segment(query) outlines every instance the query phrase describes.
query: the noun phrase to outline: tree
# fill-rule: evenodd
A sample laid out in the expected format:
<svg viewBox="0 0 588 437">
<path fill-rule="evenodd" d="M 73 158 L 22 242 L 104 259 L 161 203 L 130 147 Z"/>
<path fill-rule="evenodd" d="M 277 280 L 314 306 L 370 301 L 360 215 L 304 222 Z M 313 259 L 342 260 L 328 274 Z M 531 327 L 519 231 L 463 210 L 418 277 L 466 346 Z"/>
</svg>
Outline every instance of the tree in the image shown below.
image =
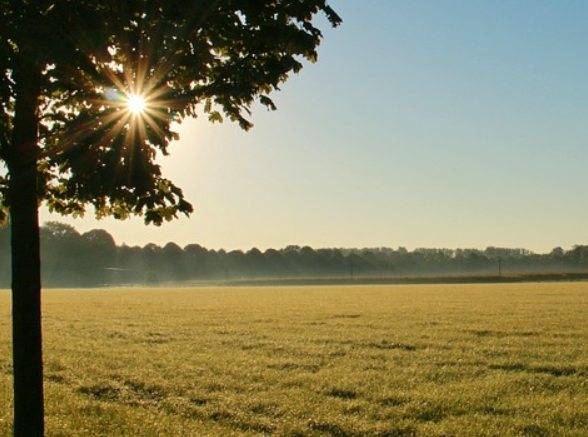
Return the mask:
<svg viewBox="0 0 588 437">
<path fill-rule="evenodd" d="M 10 216 L 12 261 L 14 391 L 14 436 L 43 436 L 43 409 L 40 262 L 38 204 L 43 200 L 52 211 L 81 216 L 92 206 L 98 218 L 109 215 L 122 219 L 134 214 L 155 225 L 193 211 L 180 189 L 163 176 L 155 160 L 157 153 L 166 154 L 169 142 L 177 138 L 171 124 L 194 115 L 200 107 L 212 122 L 228 118 L 248 130 L 252 124 L 246 119 L 254 102 L 275 110 L 269 94 L 303 66 L 303 60 L 315 61 L 322 34 L 312 21 L 321 11 L 334 27 L 342 21 L 324 0 L 284 1 L 248 0 L 193 0 L 178 2 L 157 0 L 0 0 L 0 157 L 8 171 L 0 180 L 3 213 Z M 135 101 L 144 103 L 130 107 Z"/>
<path fill-rule="evenodd" d="M 205 267 L 209 258 L 207 250 L 201 246 L 197 244 L 190 244 L 184 247 L 185 259 L 190 273 L 189 276 L 190 279 L 202 279 L 206 270 Z"/>
<path fill-rule="evenodd" d="M 81 235 L 82 245 L 85 251 L 83 272 L 85 277 L 84 285 L 91 286 L 104 285 L 110 282 L 112 270 L 116 261 L 117 249 L 113 236 L 106 231 L 101 229 L 93 229 Z"/>
<path fill-rule="evenodd" d="M 51 221 L 42 225 L 40 229 L 40 237 L 42 249 L 41 254 L 43 286 L 74 286 L 87 276 L 84 271 L 87 252 L 83 246 L 83 241 L 81 235 L 73 226 L 55 221 Z"/>
<path fill-rule="evenodd" d="M 175 243 L 169 241 L 162 249 L 162 266 L 167 280 L 176 281 L 181 281 L 186 279 L 186 270 L 184 262 L 185 254 L 183 249 Z"/>
</svg>

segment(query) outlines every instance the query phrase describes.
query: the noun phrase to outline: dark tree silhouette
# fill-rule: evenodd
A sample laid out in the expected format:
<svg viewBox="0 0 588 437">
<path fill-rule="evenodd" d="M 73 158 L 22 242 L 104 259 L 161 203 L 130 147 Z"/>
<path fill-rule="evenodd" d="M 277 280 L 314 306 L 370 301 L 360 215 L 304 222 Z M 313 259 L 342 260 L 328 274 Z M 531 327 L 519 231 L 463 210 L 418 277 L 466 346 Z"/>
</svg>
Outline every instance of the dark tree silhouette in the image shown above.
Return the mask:
<svg viewBox="0 0 588 437">
<path fill-rule="evenodd" d="M 37 205 L 44 200 L 51 210 L 66 214 L 82 215 L 90 205 L 99 217 L 109 215 L 123 219 L 132 214 L 143 216 L 146 222 L 158 224 L 193 210 L 180 189 L 163 176 L 155 160 L 157 152 L 166 153 L 168 144 L 177 137 L 171 129 L 172 122 L 194 115 L 200 106 L 213 122 L 228 118 L 247 130 L 252 125 L 246 118 L 254 101 L 275 110 L 269 95 L 292 73 L 301 70 L 303 58 L 314 62 L 322 33 L 313 24 L 314 15 L 323 11 L 333 26 L 341 21 L 325 0 L 306 0 L 302 2 L 203 0 L 174 1 L 162 0 L 0 0 L 0 157 L 9 172 L 1 179 L 3 212 L 10 215 L 12 254 L 14 393 L 14 436 L 39 437 L 44 434 L 42 367 L 40 243 Z M 136 114 L 128 105 L 137 95 L 144 100 L 145 110 Z"/>
</svg>

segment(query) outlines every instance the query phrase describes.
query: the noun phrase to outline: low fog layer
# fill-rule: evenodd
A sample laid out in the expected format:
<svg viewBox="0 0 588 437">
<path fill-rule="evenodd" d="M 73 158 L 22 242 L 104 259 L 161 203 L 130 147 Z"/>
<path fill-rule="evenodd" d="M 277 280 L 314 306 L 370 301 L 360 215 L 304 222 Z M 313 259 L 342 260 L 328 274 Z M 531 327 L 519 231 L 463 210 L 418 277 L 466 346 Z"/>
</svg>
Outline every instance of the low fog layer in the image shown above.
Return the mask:
<svg viewBox="0 0 588 437">
<path fill-rule="evenodd" d="M 314 249 L 310 247 L 290 246 L 280 249 L 269 249 L 263 252 L 255 248 L 245 251 L 209 250 L 197 244 L 190 244 L 182 248 L 171 241 L 163 247 L 149 243 L 145 247 L 117 245 L 110 233 L 99 229 L 80 234 L 72 226 L 57 222 L 47 222 L 42 227 L 43 286 L 48 287 L 90 287 L 139 284 L 176 283 L 192 283 L 202 281 L 225 281 L 255 279 L 398 277 L 413 276 L 478 275 L 504 275 L 514 273 L 575 272 L 588 269 L 588 246 L 578 245 L 569 250 L 557 247 L 547 254 L 535 254 L 527 250 L 489 247 L 485 249 L 417 249 L 410 251 L 403 248 L 379 248 L 357 249 L 330 248 Z M 0 287 L 10 287 L 10 228 L 0 228 Z"/>
</svg>

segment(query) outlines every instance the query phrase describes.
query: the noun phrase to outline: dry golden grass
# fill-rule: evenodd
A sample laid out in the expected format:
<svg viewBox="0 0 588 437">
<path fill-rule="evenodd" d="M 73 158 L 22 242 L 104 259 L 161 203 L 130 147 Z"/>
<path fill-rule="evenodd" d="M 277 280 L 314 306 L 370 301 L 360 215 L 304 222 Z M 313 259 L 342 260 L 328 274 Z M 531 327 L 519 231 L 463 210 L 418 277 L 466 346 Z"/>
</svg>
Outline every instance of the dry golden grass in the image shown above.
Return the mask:
<svg viewBox="0 0 588 437">
<path fill-rule="evenodd" d="M 44 294 L 45 363 L 47 410 L 47 437 L 98 436 L 426 436 L 588 436 L 588 283 L 538 283 L 534 284 L 199 288 L 173 289 L 45 290 Z M 10 313 L 8 292 L 0 292 L 0 435 L 9 435 L 11 419 Z"/>
</svg>

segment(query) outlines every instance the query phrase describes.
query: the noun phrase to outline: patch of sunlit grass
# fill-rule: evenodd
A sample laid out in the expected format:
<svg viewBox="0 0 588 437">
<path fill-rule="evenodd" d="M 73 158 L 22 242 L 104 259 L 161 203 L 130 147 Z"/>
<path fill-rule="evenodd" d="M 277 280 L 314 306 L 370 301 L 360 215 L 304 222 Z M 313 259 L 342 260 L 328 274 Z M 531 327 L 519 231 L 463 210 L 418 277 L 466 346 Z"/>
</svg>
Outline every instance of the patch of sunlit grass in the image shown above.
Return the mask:
<svg viewBox="0 0 588 437">
<path fill-rule="evenodd" d="M 262 435 L 293 436 L 584 436 L 588 421 L 588 391 L 586 386 L 588 329 L 584 321 L 588 306 L 587 284 L 547 284 L 489 285 L 204 288 L 186 289 L 65 290 L 44 292 L 45 349 L 47 405 L 47 436 L 245 436 Z M 9 350 L 9 298 L 0 292 L 0 347 Z M 9 360 L 0 355 L 0 387 L 10 387 Z M 0 412 L 10 407 L 10 397 L 1 396 Z M 9 416 L 0 423 L 0 431 L 8 429 Z"/>
</svg>

